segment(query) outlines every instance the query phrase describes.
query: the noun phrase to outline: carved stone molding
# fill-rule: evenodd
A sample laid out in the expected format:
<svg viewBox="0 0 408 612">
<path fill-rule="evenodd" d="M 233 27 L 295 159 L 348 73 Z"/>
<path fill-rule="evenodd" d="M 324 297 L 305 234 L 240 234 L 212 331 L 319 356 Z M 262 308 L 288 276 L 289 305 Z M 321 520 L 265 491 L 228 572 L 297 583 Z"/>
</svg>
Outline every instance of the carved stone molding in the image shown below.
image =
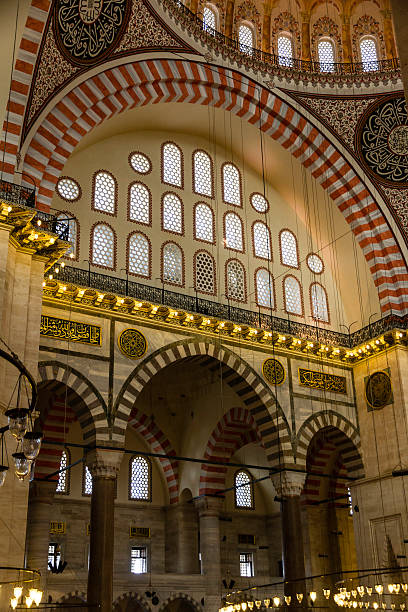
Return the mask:
<svg viewBox="0 0 408 612">
<path fill-rule="evenodd" d="M 93 477 L 112 478 L 116 478 L 118 475 L 124 452 L 119 450 L 93 449 L 87 456 L 87 465 Z"/>
<path fill-rule="evenodd" d="M 286 471 L 281 472 L 271 476 L 272 481 L 278 496 L 284 498 L 289 497 L 300 496 L 304 486 L 306 477 L 306 473 Z"/>
</svg>

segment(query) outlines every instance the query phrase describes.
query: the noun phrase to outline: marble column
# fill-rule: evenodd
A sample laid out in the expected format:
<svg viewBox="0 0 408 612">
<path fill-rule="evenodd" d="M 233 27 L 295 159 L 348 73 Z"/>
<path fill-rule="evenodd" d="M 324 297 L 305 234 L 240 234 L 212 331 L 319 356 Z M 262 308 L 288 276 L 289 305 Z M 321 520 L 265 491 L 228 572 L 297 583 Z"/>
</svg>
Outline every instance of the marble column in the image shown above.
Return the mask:
<svg viewBox="0 0 408 612">
<path fill-rule="evenodd" d="M 296 601 L 296 593 L 302 592 L 306 593 L 306 587 L 304 579 L 305 572 L 304 549 L 301 516 L 301 512 L 300 495 L 304 486 L 306 475 L 302 473 L 286 471 L 281 472 L 272 476 L 272 481 L 278 496 L 281 501 L 282 547 L 282 551 L 285 580 L 289 581 L 289 584 L 285 585 L 285 593 L 291 596 L 294 601 Z"/>
<path fill-rule="evenodd" d="M 310 13 L 306 12 L 301 12 L 302 22 L 302 54 L 301 59 L 305 61 L 311 61 L 310 25 Z"/>
<path fill-rule="evenodd" d="M 195 574 L 199 573 L 198 543 L 198 526 L 197 511 L 192 503 L 180 503 L 182 504 L 172 505 L 166 508 L 166 571 L 182 574 Z"/>
<path fill-rule="evenodd" d="M 96 606 L 103 612 L 112 611 L 113 591 L 114 532 L 114 502 L 116 490 L 116 480 L 123 454 L 121 451 L 116 451 L 97 449 L 88 454 L 87 463 L 92 475 L 93 480 L 91 504 L 90 537 L 90 548 L 88 582 L 88 604 Z"/>
<path fill-rule="evenodd" d="M 223 502 L 223 498 L 206 496 L 197 500 L 196 504 L 199 514 L 200 544 L 201 560 L 201 571 L 205 578 L 206 589 L 205 602 L 205 608 L 206 612 L 217 612 L 220 606 L 221 600 L 221 566 L 220 535 L 219 520 L 220 512 Z"/>
<path fill-rule="evenodd" d="M 351 38 L 350 21 L 350 17 L 343 13 L 341 17 L 342 21 L 342 48 L 343 54 L 342 61 L 345 63 L 349 63 L 353 62 L 352 47 Z M 358 61 L 358 58 L 354 58 L 354 61 Z"/>
<path fill-rule="evenodd" d="M 26 553 L 26 565 L 30 568 L 37 569 L 41 572 L 43 588 L 45 585 L 48 568 L 48 547 L 50 539 L 50 523 L 52 519 L 52 508 L 56 487 L 56 482 L 36 481 L 31 481 L 29 488 L 29 496 L 27 518 Z"/>
</svg>

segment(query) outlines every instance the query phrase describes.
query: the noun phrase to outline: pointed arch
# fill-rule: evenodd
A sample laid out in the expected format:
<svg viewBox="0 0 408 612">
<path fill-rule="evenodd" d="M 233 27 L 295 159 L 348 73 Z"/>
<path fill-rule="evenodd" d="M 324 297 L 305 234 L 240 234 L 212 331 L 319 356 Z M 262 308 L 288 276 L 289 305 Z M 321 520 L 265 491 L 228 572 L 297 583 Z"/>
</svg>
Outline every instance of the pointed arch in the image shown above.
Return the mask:
<svg viewBox="0 0 408 612">
<path fill-rule="evenodd" d="M 118 597 L 116 599 L 113 603 L 113 612 L 121 612 L 127 608 L 125 607 L 128 603 L 133 601 L 138 603 L 142 609 L 146 612 L 150 612 L 151 608 L 145 598 L 139 594 L 133 591 L 128 592 L 124 593 Z"/>
<path fill-rule="evenodd" d="M 159 612 L 165 612 L 167 606 L 172 602 L 179 599 L 187 601 L 196 612 L 203 612 L 202 606 L 198 603 L 190 596 L 186 594 L 182 593 L 175 593 L 168 598 L 168 599 L 163 602 L 159 609 Z"/>
</svg>

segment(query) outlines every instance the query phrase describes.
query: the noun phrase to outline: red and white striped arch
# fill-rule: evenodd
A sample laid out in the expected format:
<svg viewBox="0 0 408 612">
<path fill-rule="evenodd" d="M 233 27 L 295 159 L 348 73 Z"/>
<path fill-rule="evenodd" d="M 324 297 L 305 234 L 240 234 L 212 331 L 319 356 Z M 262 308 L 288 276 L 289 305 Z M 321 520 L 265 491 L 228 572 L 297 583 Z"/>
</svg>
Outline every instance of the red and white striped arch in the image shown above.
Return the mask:
<svg viewBox="0 0 408 612">
<path fill-rule="evenodd" d="M 218 423 L 211 435 L 208 441 L 205 453 L 203 458 L 213 461 L 228 462 L 233 454 L 239 449 L 252 442 L 261 443 L 261 436 L 256 427 L 254 419 L 246 409 L 240 407 L 236 407 L 227 412 Z M 227 467 L 208 464 L 202 464 L 200 478 L 200 482 L 199 495 L 213 495 L 225 489 L 225 482 Z"/>
</svg>

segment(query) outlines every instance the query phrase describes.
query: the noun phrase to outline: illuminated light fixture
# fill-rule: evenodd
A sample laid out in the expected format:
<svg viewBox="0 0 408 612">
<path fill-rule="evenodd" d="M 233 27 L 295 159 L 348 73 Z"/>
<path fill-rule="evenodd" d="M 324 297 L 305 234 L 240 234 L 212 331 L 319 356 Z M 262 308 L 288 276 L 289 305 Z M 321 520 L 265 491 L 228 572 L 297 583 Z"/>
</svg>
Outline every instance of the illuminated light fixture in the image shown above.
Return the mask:
<svg viewBox="0 0 408 612">
<path fill-rule="evenodd" d="M 365 602 L 364 605 L 367 610 L 369 607 L 369 602 Z"/>
<path fill-rule="evenodd" d="M 296 596 L 299 603 L 301 603 L 303 599 L 303 593 L 297 593 Z"/>
<path fill-rule="evenodd" d="M 24 436 L 27 431 L 28 427 L 28 416 L 29 412 L 28 409 L 22 408 L 14 408 L 6 411 L 5 414 L 8 418 L 9 431 L 16 439 L 20 441 Z"/>
<path fill-rule="evenodd" d="M 41 226 L 41 221 L 39 218 L 37 221 L 37 226 Z"/>
<path fill-rule="evenodd" d="M 358 606 L 357 602 L 355 599 L 353 602 L 353 608 L 357 608 Z"/>
<path fill-rule="evenodd" d="M 372 587 L 366 587 L 367 594 L 370 596 L 372 595 L 373 589 Z"/>
<path fill-rule="evenodd" d="M 284 596 L 285 601 L 286 605 L 288 605 L 289 606 L 291 602 L 291 596 L 285 595 L 287 596 Z"/>
<path fill-rule="evenodd" d="M 62 267 L 60 268 L 64 268 L 65 267 L 65 263 L 63 262 L 61 262 L 60 266 Z"/>
<path fill-rule="evenodd" d="M 50 240 L 50 244 L 54 244 L 55 242 L 55 238 L 51 238 Z"/>
<path fill-rule="evenodd" d="M 364 601 L 363 603 L 363 601 L 359 601 L 358 604 L 359 608 L 362 608 L 363 606 Z"/>
<path fill-rule="evenodd" d="M 401 611 L 404 611 L 406 607 L 405 603 L 401 603 L 400 606 Z"/>
<path fill-rule="evenodd" d="M 323 593 L 326 599 L 329 599 L 330 597 L 330 589 L 323 589 Z"/>
<path fill-rule="evenodd" d="M 349 599 L 350 599 L 351 595 L 351 592 L 350 591 L 346 591 L 345 594 L 346 598 Z"/>
<path fill-rule="evenodd" d="M 12 207 L 10 206 L 8 206 L 7 211 L 10 212 L 12 211 Z"/>
<path fill-rule="evenodd" d="M 357 590 L 353 589 L 351 592 L 352 596 L 355 598 L 357 595 Z"/>
<path fill-rule="evenodd" d="M 253 610 L 254 606 L 254 602 L 253 601 L 249 601 L 248 604 L 248 608 L 251 610 Z"/>
<path fill-rule="evenodd" d="M 315 591 L 313 591 L 309 593 L 310 598 L 313 603 L 316 600 L 317 594 Z"/>
<path fill-rule="evenodd" d="M 47 286 L 46 285 L 45 281 L 43 281 L 42 284 L 43 287 Z"/>
<path fill-rule="evenodd" d="M 389 593 L 392 593 L 394 589 L 394 584 L 388 584 L 388 588 L 387 586 Z"/>
<path fill-rule="evenodd" d="M 38 239 L 38 235 L 36 232 L 34 235 L 34 239 L 37 240 Z"/>
<path fill-rule="evenodd" d="M 55 269 L 55 273 L 58 274 L 59 273 L 59 269 L 57 266 Z"/>
<path fill-rule="evenodd" d="M 357 587 L 357 590 L 360 596 L 362 597 L 364 594 L 364 586 L 361 585 Z"/>
<path fill-rule="evenodd" d="M 0 465 L 0 487 L 3 486 L 7 474 L 8 466 Z"/>
<path fill-rule="evenodd" d="M 53 275 L 51 274 L 49 274 L 49 280 L 52 280 L 53 279 Z"/>
<path fill-rule="evenodd" d="M 18 599 L 14 597 L 15 598 L 11 598 L 10 603 L 10 605 L 13 610 L 16 609 L 16 608 L 18 604 Z"/>
<path fill-rule="evenodd" d="M 71 260 L 72 259 L 74 258 L 74 254 L 72 251 L 69 256 L 70 256 Z"/>
<path fill-rule="evenodd" d="M 378 584 L 376 585 L 375 586 L 375 590 L 379 595 L 383 594 L 383 585 L 379 584 Z"/>
<path fill-rule="evenodd" d="M 18 600 L 19 600 L 23 592 L 23 587 L 21 586 L 18 586 L 14 587 L 14 592 L 13 590 L 14 597 Z"/>
<path fill-rule="evenodd" d="M 33 600 L 30 596 L 27 596 L 25 599 L 26 607 L 29 608 L 32 606 Z"/>
<path fill-rule="evenodd" d="M 241 609 L 245 612 L 245 611 L 247 608 L 247 603 L 245 602 L 244 601 L 241 605 Z"/>
<path fill-rule="evenodd" d="M 275 607 L 279 607 L 280 605 L 280 598 L 276 596 L 276 597 L 273 598 L 273 603 Z"/>
<path fill-rule="evenodd" d="M 26 433 L 23 439 L 22 446 L 22 450 L 27 459 L 31 461 L 35 460 L 39 453 L 43 436 L 42 432 L 36 432 L 32 431 Z"/>
<path fill-rule="evenodd" d="M 404 583 L 402 583 L 401 586 L 403 590 L 404 593 L 407 593 L 408 591 L 408 584 Z"/>
<path fill-rule="evenodd" d="M 261 600 L 257 600 L 256 599 L 255 604 L 258 609 L 260 608 L 262 604 Z"/>
<path fill-rule="evenodd" d="M 13 459 L 15 467 L 15 473 L 19 480 L 24 480 L 25 476 L 29 473 L 31 464 L 30 459 L 29 461 L 23 452 L 17 452 L 12 454 Z"/>
<path fill-rule="evenodd" d="M 264 604 L 266 608 L 269 608 L 270 603 L 270 599 L 268 598 L 264 600 Z"/>
<path fill-rule="evenodd" d="M 379 606 L 378 602 L 373 602 L 373 609 L 377 610 Z"/>
<path fill-rule="evenodd" d="M 387 606 L 388 605 L 384 602 L 383 601 L 381 605 L 383 610 L 385 610 Z"/>
<path fill-rule="evenodd" d="M 395 603 L 391 603 L 390 605 L 392 610 L 395 610 L 396 604 Z"/>
<path fill-rule="evenodd" d="M 394 589 L 394 591 L 397 595 L 400 591 L 400 584 L 398 583 L 399 584 L 395 584 L 393 585 Z"/>
</svg>

